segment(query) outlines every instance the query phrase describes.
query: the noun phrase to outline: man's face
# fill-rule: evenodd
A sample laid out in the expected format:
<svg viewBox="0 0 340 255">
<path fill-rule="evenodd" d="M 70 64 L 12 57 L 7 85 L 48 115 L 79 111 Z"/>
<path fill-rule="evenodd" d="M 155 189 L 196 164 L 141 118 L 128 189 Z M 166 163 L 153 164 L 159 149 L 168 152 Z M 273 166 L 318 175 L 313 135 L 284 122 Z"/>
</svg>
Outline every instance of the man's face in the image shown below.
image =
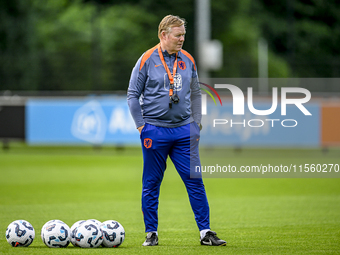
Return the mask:
<svg viewBox="0 0 340 255">
<path fill-rule="evenodd" d="M 179 27 L 172 27 L 170 33 L 167 34 L 164 32 L 165 33 L 163 38 L 165 39 L 166 50 L 167 50 L 169 54 L 172 54 L 177 52 L 181 50 L 184 42 L 185 33 L 186 33 L 184 25 L 183 25 Z"/>
</svg>

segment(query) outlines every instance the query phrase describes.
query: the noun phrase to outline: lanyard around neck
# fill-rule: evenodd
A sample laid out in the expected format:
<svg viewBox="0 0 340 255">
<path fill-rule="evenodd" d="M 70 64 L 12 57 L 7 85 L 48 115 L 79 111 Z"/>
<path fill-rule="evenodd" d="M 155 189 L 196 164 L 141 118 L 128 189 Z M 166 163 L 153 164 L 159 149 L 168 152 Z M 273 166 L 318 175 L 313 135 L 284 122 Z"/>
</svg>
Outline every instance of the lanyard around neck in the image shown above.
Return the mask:
<svg viewBox="0 0 340 255">
<path fill-rule="evenodd" d="M 170 82 L 170 90 L 173 90 L 174 79 L 177 69 L 177 54 L 176 52 L 176 57 L 173 68 L 173 73 L 172 75 L 164 59 L 160 45 L 158 47 L 158 52 L 162 63 L 168 75 Z M 173 91 L 171 91 L 171 96 Z"/>
</svg>

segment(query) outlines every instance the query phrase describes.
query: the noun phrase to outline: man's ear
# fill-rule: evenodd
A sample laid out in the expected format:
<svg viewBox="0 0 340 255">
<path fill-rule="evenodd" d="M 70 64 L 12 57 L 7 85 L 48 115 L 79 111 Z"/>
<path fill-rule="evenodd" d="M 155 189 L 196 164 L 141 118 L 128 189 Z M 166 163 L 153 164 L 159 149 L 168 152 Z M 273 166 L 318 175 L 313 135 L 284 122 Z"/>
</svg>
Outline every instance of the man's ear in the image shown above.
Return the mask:
<svg viewBox="0 0 340 255">
<path fill-rule="evenodd" d="M 161 38 L 164 40 L 166 40 L 168 33 L 167 35 L 166 31 L 162 31 L 161 34 Z"/>
</svg>

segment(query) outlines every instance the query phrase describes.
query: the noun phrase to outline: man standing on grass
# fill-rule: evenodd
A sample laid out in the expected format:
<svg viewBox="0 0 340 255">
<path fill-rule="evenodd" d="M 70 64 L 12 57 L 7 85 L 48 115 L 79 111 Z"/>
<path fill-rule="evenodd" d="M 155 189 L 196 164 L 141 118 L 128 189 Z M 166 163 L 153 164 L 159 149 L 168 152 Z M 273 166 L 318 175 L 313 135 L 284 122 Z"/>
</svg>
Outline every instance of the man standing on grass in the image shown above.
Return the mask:
<svg viewBox="0 0 340 255">
<path fill-rule="evenodd" d="M 191 205 L 200 234 L 200 241 L 202 245 L 224 246 L 226 242 L 218 238 L 215 232 L 210 230 L 209 207 L 201 175 L 192 177 L 189 173 L 194 173 L 193 167 L 200 165 L 199 151 L 198 147 L 200 135 L 201 119 L 201 96 L 195 62 L 192 56 L 182 49 L 185 35 L 185 20 L 176 16 L 168 15 L 160 22 L 158 30 L 159 44 L 145 52 L 137 62 L 132 72 L 128 90 L 128 102 L 131 114 L 140 133 L 143 155 L 143 173 L 142 208 L 147 236 L 143 246 L 153 246 L 158 244 L 158 201 L 160 187 L 166 167 L 166 162 L 168 155 L 174 164 L 186 187 Z"/>
</svg>

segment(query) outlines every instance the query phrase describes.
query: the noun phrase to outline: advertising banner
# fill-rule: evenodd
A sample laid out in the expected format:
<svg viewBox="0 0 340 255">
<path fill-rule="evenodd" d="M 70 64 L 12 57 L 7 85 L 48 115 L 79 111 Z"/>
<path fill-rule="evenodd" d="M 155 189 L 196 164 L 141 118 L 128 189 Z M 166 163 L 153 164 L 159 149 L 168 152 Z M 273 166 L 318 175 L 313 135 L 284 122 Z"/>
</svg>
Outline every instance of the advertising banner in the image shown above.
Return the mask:
<svg viewBox="0 0 340 255">
<path fill-rule="evenodd" d="M 89 144 L 139 144 L 139 135 L 129 112 L 127 103 L 125 98 L 119 97 L 110 97 L 102 99 L 91 98 L 77 99 L 53 99 L 46 100 L 32 99 L 27 102 L 26 107 L 26 139 L 29 144 Z"/>
</svg>

